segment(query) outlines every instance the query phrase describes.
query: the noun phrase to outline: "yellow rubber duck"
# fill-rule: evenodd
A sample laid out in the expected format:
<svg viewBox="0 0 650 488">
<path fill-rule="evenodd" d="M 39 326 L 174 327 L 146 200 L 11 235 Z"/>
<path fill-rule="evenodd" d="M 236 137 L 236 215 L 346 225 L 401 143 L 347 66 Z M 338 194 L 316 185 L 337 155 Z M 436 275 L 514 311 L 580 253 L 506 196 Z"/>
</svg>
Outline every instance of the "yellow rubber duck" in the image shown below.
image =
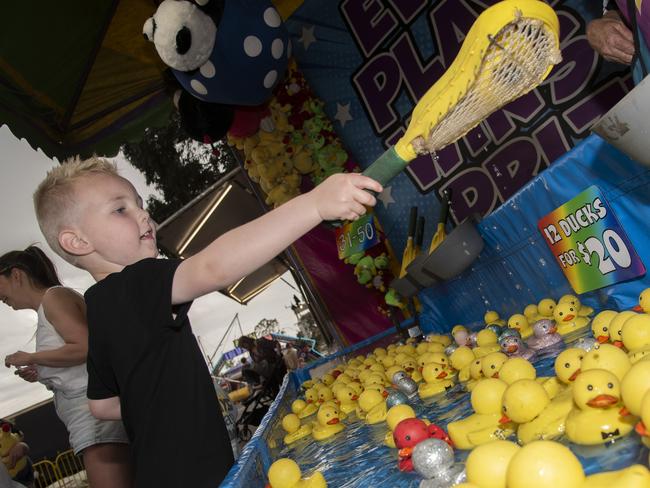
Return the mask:
<svg viewBox="0 0 650 488">
<path fill-rule="evenodd" d="M 493 352 L 496 352 L 500 350 L 500 346 L 497 342 L 498 338 L 495 332 L 489 329 L 484 329 L 477 333 L 477 346 L 473 350 L 474 354 L 477 358 L 481 358 Z"/>
<path fill-rule="evenodd" d="M 318 389 L 318 401 L 321 405 L 322 404 L 327 401 L 333 400 L 334 399 L 334 395 L 331 389 L 323 384 Z"/>
<path fill-rule="evenodd" d="M 407 404 L 398 404 L 389 409 L 386 416 L 386 422 L 388 427 L 388 431 L 384 438 L 384 444 L 391 448 L 396 448 L 395 441 L 394 442 L 393 432 L 398 424 L 403 420 L 410 418 L 416 418 L 415 412 L 411 406 Z"/>
<path fill-rule="evenodd" d="M 557 325 L 557 332 L 563 336 L 589 326 L 590 319 L 586 317 L 581 317 L 577 315 L 577 310 L 575 306 L 569 303 L 561 303 L 556 306 L 553 313 L 554 319 Z"/>
<path fill-rule="evenodd" d="M 627 320 L 637 315 L 636 312 L 627 310 L 617 314 L 610 323 L 610 342 L 614 345 L 618 347 L 623 347 L 622 336 L 622 330 L 623 326 Z"/>
<path fill-rule="evenodd" d="M 640 465 L 634 465 L 619 471 L 602 473 L 589 476 L 585 476 L 581 463 L 569 448 L 557 442 L 540 440 L 533 442 L 521 448 L 512 458 L 508 466 L 506 479 L 508 488 L 546 488 L 550 487 L 561 488 L 646 488 L 650 485 L 650 474 L 646 468 Z"/>
<path fill-rule="evenodd" d="M 298 399 L 292 402 L 291 408 L 292 412 L 302 419 L 310 416 L 317 412 L 318 408 L 317 403 L 309 403 L 301 399 Z"/>
<path fill-rule="evenodd" d="M 513 357 L 504 362 L 499 370 L 499 378 L 508 385 L 510 385 L 519 380 L 526 379 L 535 380 L 537 376 L 534 366 L 527 360 L 523 358 Z"/>
<path fill-rule="evenodd" d="M 390 379 L 394 378 L 395 373 L 402 371 L 405 371 L 403 367 L 397 365 L 389 367 L 386 371 L 386 377 Z"/>
<path fill-rule="evenodd" d="M 526 318 L 528 320 L 529 324 L 533 324 L 541 318 L 539 315 L 538 308 L 536 304 L 528 304 L 524 309 L 523 314 Z"/>
<path fill-rule="evenodd" d="M 297 415 L 292 413 L 284 416 L 281 423 L 282 427 L 287 433 L 284 438 L 285 444 L 289 445 L 298 440 L 310 435 L 312 431 L 312 426 L 310 422 L 301 426 L 301 421 Z"/>
<path fill-rule="evenodd" d="M 382 356 L 379 360 L 382 365 L 387 369 L 395 365 L 395 357 L 387 354 L 386 356 Z"/>
<path fill-rule="evenodd" d="M 556 302 L 552 299 L 548 298 L 545 298 L 539 301 L 537 306 L 538 310 L 539 318 L 553 319 L 553 313 L 556 306 Z"/>
<path fill-rule="evenodd" d="M 583 305 L 577 297 L 573 295 L 568 294 L 563 296 L 557 301 L 558 305 L 564 303 L 568 303 L 574 306 L 579 316 L 586 317 L 591 315 L 594 313 L 594 309 L 590 307 Z"/>
<path fill-rule="evenodd" d="M 469 367 L 470 379 L 466 383 L 466 387 L 468 391 L 472 391 L 472 390 L 480 380 L 485 378 L 482 371 L 482 358 L 477 358 L 471 363 Z"/>
<path fill-rule="evenodd" d="M 624 407 L 620 412 L 622 416 L 631 414 L 638 417 L 642 417 L 642 402 L 646 393 L 650 390 L 650 361 L 640 361 L 633 365 L 625 375 L 621 383 L 621 391 Z"/>
<path fill-rule="evenodd" d="M 427 347 L 426 346 L 426 351 L 435 353 L 438 352 L 444 352 L 445 348 L 445 347 L 442 343 L 436 342 L 428 342 L 430 343 L 425 343 Z"/>
<path fill-rule="evenodd" d="M 281 458 L 274 462 L 270 467 L 268 473 L 269 483 L 266 488 L 327 488 L 327 484 L 323 474 L 317 471 L 307 478 L 302 478 L 301 470 L 296 462 L 288 458 Z"/>
<path fill-rule="evenodd" d="M 620 380 L 611 372 L 600 369 L 583 370 L 575 381 L 573 387 L 573 398 L 576 408 L 566 418 L 566 432 L 568 439 L 577 444 L 588 445 L 594 445 L 606 443 L 631 433 L 638 418 L 631 416 L 620 416 L 621 402 Z"/>
<path fill-rule="evenodd" d="M 568 394 L 561 395 L 552 400 L 542 385 L 533 380 L 521 379 L 508 386 L 503 397 L 503 413 L 502 422 L 513 422 L 518 425 L 517 430 L 518 441 L 522 444 L 526 444 L 536 440 L 544 439 L 548 440 L 560 437 L 565 431 L 566 418 L 573 407 L 572 395 Z"/>
<path fill-rule="evenodd" d="M 603 369 L 613 373 L 620 382 L 631 367 L 631 362 L 628 356 L 619 348 L 611 344 L 596 344 L 593 349 L 585 354 L 582 360 L 581 367 L 582 372 L 592 369 Z"/>
<path fill-rule="evenodd" d="M 499 378 L 499 372 L 503 364 L 508 360 L 508 356 L 501 352 L 493 352 L 481 358 L 481 368 L 483 375 L 487 378 Z"/>
<path fill-rule="evenodd" d="M 7 469 L 9 476 L 14 477 L 24 469 L 27 465 L 27 457 L 23 456 L 16 461 L 14 465 L 10 467 L 10 463 L 9 452 L 14 446 L 22 441 L 22 436 L 17 433 L 12 433 L 10 424 L 6 423 L 2 423 L 0 430 L 0 459 Z"/>
<path fill-rule="evenodd" d="M 621 336 L 624 347 L 628 350 L 628 355 L 634 363 L 646 354 L 638 354 L 642 351 L 646 351 L 650 345 L 650 315 L 643 313 L 631 317 L 625 321 L 621 330 Z"/>
<path fill-rule="evenodd" d="M 426 341 L 431 344 L 432 343 L 438 343 L 446 347 L 452 344 L 452 339 L 450 335 L 442 334 L 427 334 Z"/>
<path fill-rule="evenodd" d="M 437 363 L 429 363 L 424 366 L 422 373 L 424 382 L 419 385 L 418 392 L 421 399 L 424 399 L 444 392 L 449 389 L 454 385 L 453 381 L 447 379 L 449 375 L 445 366 Z"/>
<path fill-rule="evenodd" d="M 603 310 L 594 317 L 591 324 L 591 329 L 594 337 L 600 344 L 610 342 L 610 324 L 613 319 L 619 313 L 611 310 Z"/>
<path fill-rule="evenodd" d="M 459 346 L 449 357 L 451 366 L 458 371 L 457 376 L 459 381 L 464 382 L 470 380 L 470 371 L 469 369 L 472 362 L 475 358 L 474 354 L 470 348 L 466 346 Z"/>
<path fill-rule="evenodd" d="M 468 417 L 448 424 L 448 434 L 458 449 L 470 449 L 493 440 L 504 439 L 514 432 L 514 425 L 510 423 L 499 423 L 502 416 L 502 398 L 507 386 L 505 382 L 494 378 L 479 380 L 472 391 L 470 401 L 475 413 Z"/>
<path fill-rule="evenodd" d="M 351 412 L 355 412 L 358 406 L 357 402 L 358 396 L 353 389 L 347 386 L 342 387 L 337 390 L 336 399 L 339 405 L 339 409 L 346 414 L 350 414 Z"/>
<path fill-rule="evenodd" d="M 513 314 L 508 320 L 508 327 L 517 330 L 520 334 L 523 340 L 533 335 L 534 331 L 528 320 L 525 315 L 521 314 Z"/>
<path fill-rule="evenodd" d="M 373 353 L 377 358 L 387 355 L 387 350 L 381 347 L 378 347 L 373 350 Z"/>
<path fill-rule="evenodd" d="M 369 424 L 375 424 L 383 421 L 386 419 L 387 409 L 385 398 L 382 394 L 375 390 L 366 390 L 359 396 L 358 403 L 359 408 L 356 413 L 358 418 L 363 419 Z"/>
<path fill-rule="evenodd" d="M 639 301 L 638 305 L 634 310 L 638 312 L 642 312 L 647 314 L 650 313 L 650 288 L 646 288 L 640 293 L 639 297 Z"/>
<path fill-rule="evenodd" d="M 330 403 L 328 403 L 321 406 L 317 414 L 317 420 L 312 429 L 312 437 L 318 441 L 327 439 L 344 430 L 344 426 L 340 421 L 340 413 L 338 408 Z"/>
<path fill-rule="evenodd" d="M 502 327 L 506 325 L 506 322 L 500 318 L 498 312 L 489 310 L 484 314 L 484 319 L 485 325 L 496 324 Z"/>
<path fill-rule="evenodd" d="M 458 485 L 455 487 L 470 486 L 474 486 L 482 488 L 506 488 L 506 481 L 507 469 L 511 459 L 521 448 L 513 442 L 504 440 L 495 440 L 477 447 L 471 451 L 466 461 L 466 471 L 467 483 Z"/>
<path fill-rule="evenodd" d="M 348 388 L 352 389 L 357 396 L 358 397 L 364 390 L 363 386 L 357 381 L 353 381 L 347 384 Z"/>
<path fill-rule="evenodd" d="M 641 414 L 640 416 L 641 418 L 635 427 L 636 432 L 640 435 L 643 443 L 646 447 L 650 447 L 650 428 L 649 430 L 650 422 L 650 391 L 646 391 L 642 398 L 640 410 Z"/>
<path fill-rule="evenodd" d="M 563 383 L 567 385 L 572 385 L 580 373 L 581 369 L 582 361 L 586 353 L 583 349 L 577 348 L 567 348 L 559 354 L 554 363 L 554 369 L 558 379 Z"/>
</svg>

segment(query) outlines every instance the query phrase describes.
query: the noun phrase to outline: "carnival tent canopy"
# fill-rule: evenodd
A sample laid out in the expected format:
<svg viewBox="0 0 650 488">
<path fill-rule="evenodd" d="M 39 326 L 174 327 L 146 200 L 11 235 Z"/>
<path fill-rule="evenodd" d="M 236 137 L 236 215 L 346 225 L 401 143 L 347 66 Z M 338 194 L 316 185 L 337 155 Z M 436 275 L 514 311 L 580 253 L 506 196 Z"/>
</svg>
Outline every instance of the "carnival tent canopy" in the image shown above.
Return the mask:
<svg viewBox="0 0 650 488">
<path fill-rule="evenodd" d="M 163 89 L 162 71 L 165 67 L 152 45 L 142 37 L 142 27 L 145 21 L 156 10 L 158 2 L 151 0 L 69 0 L 63 2 L 46 2 L 35 0 L 4 2 L 0 35 L 0 124 L 7 124 L 16 137 L 25 138 L 33 148 L 40 148 L 50 157 L 61 159 L 77 154 L 87 156 L 95 153 L 108 156 L 116 155 L 122 143 L 140 138 L 145 128 L 166 123 L 172 106 Z"/>
</svg>

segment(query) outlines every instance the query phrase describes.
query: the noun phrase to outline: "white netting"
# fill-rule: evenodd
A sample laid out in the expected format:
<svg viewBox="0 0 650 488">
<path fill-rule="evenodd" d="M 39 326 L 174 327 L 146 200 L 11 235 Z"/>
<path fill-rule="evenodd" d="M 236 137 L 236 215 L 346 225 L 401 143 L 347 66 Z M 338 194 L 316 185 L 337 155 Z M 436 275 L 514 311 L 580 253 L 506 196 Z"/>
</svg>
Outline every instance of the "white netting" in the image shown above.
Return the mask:
<svg viewBox="0 0 650 488">
<path fill-rule="evenodd" d="M 466 89 L 460 93 L 459 99 L 452 102 L 436 125 L 430 128 L 429 135 L 426 139 L 422 136 L 410 141 L 417 154 L 432 153 L 456 141 L 492 113 L 503 106 L 533 89 L 541 82 L 549 67 L 561 61 L 561 56 L 556 47 L 555 34 L 548 29 L 542 21 L 519 17 L 504 27 L 495 37 L 490 39 L 490 45 L 476 68 L 475 77 Z"/>
</svg>

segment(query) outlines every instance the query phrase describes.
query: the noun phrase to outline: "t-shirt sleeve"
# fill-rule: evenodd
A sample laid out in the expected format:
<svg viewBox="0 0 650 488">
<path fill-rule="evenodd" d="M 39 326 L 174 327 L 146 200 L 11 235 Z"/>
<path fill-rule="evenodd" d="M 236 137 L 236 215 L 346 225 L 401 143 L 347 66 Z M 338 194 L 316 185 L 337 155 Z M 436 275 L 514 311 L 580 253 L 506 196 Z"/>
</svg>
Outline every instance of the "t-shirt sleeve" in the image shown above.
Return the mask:
<svg viewBox="0 0 650 488">
<path fill-rule="evenodd" d="M 103 336 L 106 327 L 101 321 L 100 312 L 95 301 L 90 293 L 87 293 L 85 297 L 87 308 L 87 318 L 89 325 L 89 331 L 87 364 L 88 379 L 87 398 L 96 400 L 119 396 L 119 388 L 116 381 L 107 352 L 109 345 Z"/>
</svg>

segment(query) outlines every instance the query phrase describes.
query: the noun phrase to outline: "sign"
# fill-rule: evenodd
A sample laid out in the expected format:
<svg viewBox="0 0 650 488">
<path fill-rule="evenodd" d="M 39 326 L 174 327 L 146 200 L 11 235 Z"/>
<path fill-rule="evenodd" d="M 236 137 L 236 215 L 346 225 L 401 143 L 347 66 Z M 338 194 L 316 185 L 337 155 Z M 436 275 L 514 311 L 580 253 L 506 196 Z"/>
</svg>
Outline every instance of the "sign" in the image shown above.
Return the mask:
<svg viewBox="0 0 650 488">
<path fill-rule="evenodd" d="M 375 226 L 373 215 L 368 214 L 352 222 L 347 222 L 336 230 L 336 237 L 339 259 L 344 259 L 352 255 L 366 250 L 379 243 L 379 236 Z"/>
<path fill-rule="evenodd" d="M 592 186 L 538 221 L 538 227 L 560 266 L 575 292 L 580 294 L 644 275 L 646 270 L 620 223 L 598 187 Z"/>
</svg>

